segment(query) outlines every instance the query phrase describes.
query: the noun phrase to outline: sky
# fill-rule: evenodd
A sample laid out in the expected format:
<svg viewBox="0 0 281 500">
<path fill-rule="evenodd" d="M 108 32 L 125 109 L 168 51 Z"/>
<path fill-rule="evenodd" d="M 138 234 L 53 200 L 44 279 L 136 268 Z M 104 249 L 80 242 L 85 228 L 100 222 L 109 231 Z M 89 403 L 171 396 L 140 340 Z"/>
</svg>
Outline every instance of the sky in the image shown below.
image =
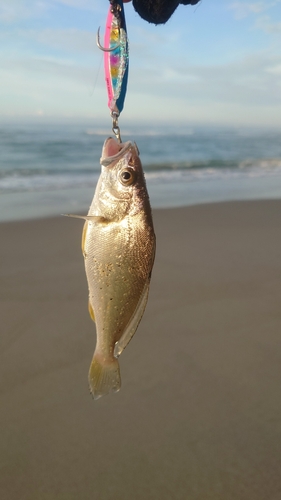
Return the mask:
<svg viewBox="0 0 281 500">
<path fill-rule="evenodd" d="M 152 25 L 141 19 L 130 2 L 124 5 L 130 46 L 130 68 L 126 101 L 120 120 L 124 123 L 145 124 L 161 123 L 178 127 L 190 124 L 281 127 L 281 0 L 242 1 L 226 0 L 202 0 L 197 6 L 179 6 L 175 13 L 165 25 Z M 96 45 L 96 33 L 99 25 L 103 31 L 109 6 L 109 0 L 0 0 L 0 80 L 1 84 L 0 121 L 10 120 L 69 121 L 88 120 L 94 125 L 103 124 L 108 120 L 109 114 L 103 68 L 103 54 Z"/>
</svg>

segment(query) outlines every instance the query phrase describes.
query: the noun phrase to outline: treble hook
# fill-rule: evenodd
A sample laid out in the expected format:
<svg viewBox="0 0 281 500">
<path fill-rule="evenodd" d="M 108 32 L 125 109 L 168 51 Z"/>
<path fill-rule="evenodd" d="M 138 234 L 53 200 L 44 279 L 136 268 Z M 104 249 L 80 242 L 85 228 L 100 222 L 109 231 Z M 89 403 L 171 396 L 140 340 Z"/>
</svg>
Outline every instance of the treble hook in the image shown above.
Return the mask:
<svg viewBox="0 0 281 500">
<path fill-rule="evenodd" d="M 110 48 L 106 48 L 101 45 L 100 42 L 100 28 L 99 26 L 96 37 L 96 41 L 98 48 L 105 52 L 111 52 L 117 49 L 120 45 L 120 28 L 118 28 L 119 34 L 119 42 L 117 44 Z"/>
</svg>

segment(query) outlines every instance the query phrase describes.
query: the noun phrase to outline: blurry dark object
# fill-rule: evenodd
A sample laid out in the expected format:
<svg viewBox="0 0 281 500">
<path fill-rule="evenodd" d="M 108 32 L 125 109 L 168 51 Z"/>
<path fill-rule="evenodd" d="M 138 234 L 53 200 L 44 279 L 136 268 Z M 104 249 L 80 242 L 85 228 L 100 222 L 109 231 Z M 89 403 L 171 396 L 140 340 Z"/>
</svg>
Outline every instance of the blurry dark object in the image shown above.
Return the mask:
<svg viewBox="0 0 281 500">
<path fill-rule="evenodd" d="M 136 11 L 142 18 L 150 23 L 157 24 L 163 24 L 167 22 L 178 6 L 179 4 L 188 5 L 196 5 L 201 0 L 133 0 L 133 5 Z"/>
</svg>

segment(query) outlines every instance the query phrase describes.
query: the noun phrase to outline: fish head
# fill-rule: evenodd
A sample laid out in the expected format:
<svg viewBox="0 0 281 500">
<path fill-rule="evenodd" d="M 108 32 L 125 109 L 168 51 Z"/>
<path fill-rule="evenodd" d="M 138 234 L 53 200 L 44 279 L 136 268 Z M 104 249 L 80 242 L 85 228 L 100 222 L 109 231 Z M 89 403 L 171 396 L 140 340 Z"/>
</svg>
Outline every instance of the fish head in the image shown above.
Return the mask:
<svg viewBox="0 0 281 500">
<path fill-rule="evenodd" d="M 137 146 L 134 142 L 130 141 L 123 143 L 119 143 L 114 139 L 110 137 L 105 141 L 102 152 L 101 162 L 101 173 L 96 193 L 96 201 L 99 205 L 99 211 L 104 217 L 121 219 L 126 215 L 134 215 L 143 209 L 147 203 L 149 203 L 145 180 Z"/>
</svg>

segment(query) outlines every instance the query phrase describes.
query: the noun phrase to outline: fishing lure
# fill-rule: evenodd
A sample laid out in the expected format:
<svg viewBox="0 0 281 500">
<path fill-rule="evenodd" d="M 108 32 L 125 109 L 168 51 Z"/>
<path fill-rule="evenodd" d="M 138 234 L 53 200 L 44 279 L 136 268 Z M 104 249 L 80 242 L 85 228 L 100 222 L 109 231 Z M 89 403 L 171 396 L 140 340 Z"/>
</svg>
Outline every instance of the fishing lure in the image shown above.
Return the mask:
<svg viewBox="0 0 281 500">
<path fill-rule="evenodd" d="M 99 29 L 97 35 L 97 45 L 104 53 L 104 65 L 106 85 L 108 94 L 108 106 L 110 110 L 113 121 L 113 131 L 120 143 L 121 141 L 120 130 L 118 126 L 118 118 L 123 109 L 127 88 L 129 61 L 129 52 L 126 25 L 123 4 L 123 0 L 110 0 L 111 5 L 107 16 L 104 41 L 104 47 L 100 44 Z"/>
</svg>

